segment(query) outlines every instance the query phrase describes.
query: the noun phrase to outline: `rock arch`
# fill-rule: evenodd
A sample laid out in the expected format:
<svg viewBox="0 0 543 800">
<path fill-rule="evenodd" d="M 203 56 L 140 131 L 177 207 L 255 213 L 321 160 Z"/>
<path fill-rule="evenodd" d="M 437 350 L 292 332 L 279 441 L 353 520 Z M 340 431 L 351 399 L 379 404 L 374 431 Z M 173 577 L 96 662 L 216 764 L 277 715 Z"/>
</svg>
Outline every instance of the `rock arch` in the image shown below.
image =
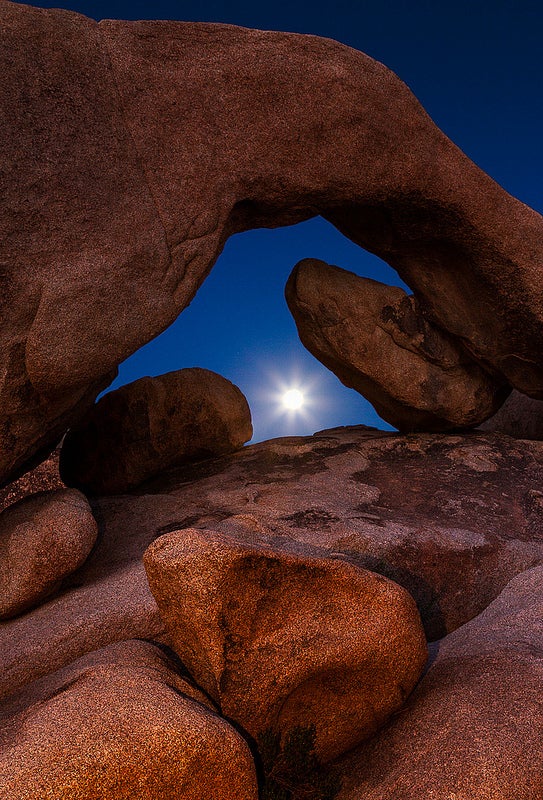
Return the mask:
<svg viewBox="0 0 543 800">
<path fill-rule="evenodd" d="M 254 227 L 286 225 L 320 213 L 351 239 L 389 262 L 409 285 L 428 318 L 460 340 L 475 359 L 525 393 L 543 399 L 543 368 L 537 355 L 543 332 L 543 282 L 540 278 L 543 223 L 541 216 L 507 194 L 445 137 L 404 84 L 385 67 L 353 49 L 318 37 L 255 31 L 220 25 L 161 22 L 94 22 L 77 14 L 2 2 L 0 9 L 3 38 L 0 106 L 4 111 L 5 144 L 0 169 L 3 202 L 0 220 L 2 307 L 0 386 L 0 480 L 23 471 L 35 454 L 52 444 L 109 381 L 118 363 L 168 326 L 193 297 L 230 234 Z"/>
</svg>

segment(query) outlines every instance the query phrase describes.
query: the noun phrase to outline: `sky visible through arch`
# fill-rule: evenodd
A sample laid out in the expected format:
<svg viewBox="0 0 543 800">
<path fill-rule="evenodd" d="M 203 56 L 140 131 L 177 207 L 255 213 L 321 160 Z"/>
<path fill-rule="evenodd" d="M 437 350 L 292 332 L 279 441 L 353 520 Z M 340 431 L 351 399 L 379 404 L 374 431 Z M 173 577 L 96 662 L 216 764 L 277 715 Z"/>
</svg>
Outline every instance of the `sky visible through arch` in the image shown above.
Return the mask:
<svg viewBox="0 0 543 800">
<path fill-rule="evenodd" d="M 172 0 L 100 1 L 58 0 L 32 3 L 37 6 L 70 9 L 94 18 L 151 19 L 222 22 L 263 29 L 310 33 L 332 38 L 365 52 L 389 66 L 406 82 L 441 129 L 475 162 L 513 195 L 543 214 L 543 4 L 538 0 L 465 0 L 443 3 L 427 0 L 389 0 L 318 2 L 250 2 L 246 0 Z M 343 237 L 330 224 L 319 218 L 288 228 L 252 231 L 232 237 L 194 300 L 170 328 L 123 363 L 113 388 L 145 375 L 154 375 L 184 367 L 201 366 L 220 373 L 241 387 L 251 406 L 256 440 L 285 435 L 311 433 L 322 428 L 359 423 L 387 428 L 364 398 L 346 388 L 302 347 L 283 297 L 284 286 L 293 266 L 302 258 L 315 257 L 386 283 L 403 285 L 393 270 Z M 277 398 L 280 391 L 296 385 L 305 390 L 309 402 L 302 413 L 281 412 Z"/>
</svg>

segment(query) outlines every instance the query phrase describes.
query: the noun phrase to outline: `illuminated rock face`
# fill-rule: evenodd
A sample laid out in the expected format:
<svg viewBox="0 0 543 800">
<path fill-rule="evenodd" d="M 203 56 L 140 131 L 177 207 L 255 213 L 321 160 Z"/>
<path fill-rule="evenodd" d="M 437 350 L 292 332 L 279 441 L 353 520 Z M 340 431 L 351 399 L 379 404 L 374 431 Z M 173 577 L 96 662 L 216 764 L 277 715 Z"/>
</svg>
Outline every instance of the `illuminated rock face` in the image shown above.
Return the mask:
<svg viewBox="0 0 543 800">
<path fill-rule="evenodd" d="M 427 658 L 426 642 L 416 605 L 408 593 L 392 581 L 310 548 L 255 535 L 250 542 L 205 530 L 184 529 L 161 536 L 146 552 L 144 559 L 149 582 L 175 649 L 196 680 L 218 704 L 226 716 L 235 720 L 256 739 L 270 729 L 286 735 L 297 726 L 316 728 L 316 750 L 323 761 L 330 761 L 373 734 L 402 704 L 420 676 Z"/>
<path fill-rule="evenodd" d="M 287 283 L 285 295 L 303 344 L 348 387 L 356 389 L 372 403 L 381 417 L 401 431 L 445 431 L 472 427 L 492 415 L 509 392 L 509 388 L 480 367 L 457 341 L 424 318 L 416 299 L 397 287 L 391 287 L 313 259 L 306 259 L 295 267 Z"/>
<path fill-rule="evenodd" d="M 316 716 L 321 757 L 338 755 L 383 722 L 392 707 L 403 700 L 402 710 L 341 761 L 342 800 L 382 800 L 394 795 L 418 800 L 431 791 L 444 800 L 451 792 L 491 800 L 529 800 L 540 795 L 541 567 L 543 560 L 542 518 L 543 444 L 477 432 L 465 435 L 395 434 L 359 426 L 259 443 L 232 454 L 170 470 L 132 494 L 93 498 L 92 507 L 101 532 L 92 554 L 55 597 L 0 625 L 1 744 L 8 756 L 0 765 L 0 797 L 46 796 L 38 781 L 45 781 L 52 797 L 67 797 L 66 780 L 74 780 L 81 798 L 91 791 L 85 780 L 100 759 L 103 796 L 203 800 L 213 797 L 254 798 L 254 771 L 243 742 L 232 730 L 229 719 L 253 732 L 270 723 L 284 732 Z M 150 642 L 126 642 L 136 636 L 175 647 L 185 663 L 185 681 Z M 441 640 L 430 648 L 429 671 L 406 699 L 426 651 L 416 610 L 408 591 L 416 601 L 428 638 Z M 197 758 L 202 770 L 183 782 L 189 758 Z M 142 555 L 148 547 L 147 567 L 163 620 L 145 577 Z M 364 716 L 375 700 L 380 718 Z M 219 702 L 226 722 L 212 714 Z M 123 779 L 114 792 L 107 781 Z"/>
<path fill-rule="evenodd" d="M 205 695 L 176 673 L 175 666 L 157 647 L 143 641 L 126 641 L 89 654 L 63 669 L 33 684 L 14 696 L 0 709 L 1 774 L 0 795 L 1 800 L 23 797 L 80 800 L 135 798 L 139 800 L 201 800 L 205 797 L 221 800 L 258 800 L 254 763 L 247 743 L 235 729 L 219 716 Z"/>
<path fill-rule="evenodd" d="M 543 559 L 542 445 L 479 433 L 470 436 L 396 435 L 361 428 L 273 442 L 156 476 L 140 494 L 94 499 L 92 510 L 100 531 L 93 551 L 74 574 L 53 574 L 60 547 L 47 554 L 47 583 L 0 625 L 2 753 L 0 798 L 35 797 L 256 800 L 255 770 L 246 739 L 148 642 L 128 642 L 136 636 L 175 645 L 198 680 L 235 720 L 254 734 L 270 723 L 282 731 L 317 718 L 319 755 L 333 759 L 373 731 L 375 738 L 343 762 L 343 800 L 461 794 L 484 800 L 530 800 L 541 795 L 541 567 Z M 95 21 L 71 13 L 0 1 L 2 145 L 0 160 L 0 484 L 25 471 L 81 420 L 124 358 L 165 329 L 191 300 L 230 235 L 250 228 L 291 224 L 320 213 L 353 241 L 384 258 L 413 290 L 415 317 L 440 330 L 476 382 L 485 370 L 482 407 L 495 408 L 506 385 L 543 400 L 542 218 L 495 185 L 440 132 L 402 82 L 382 65 L 347 47 L 320 38 L 204 24 Z M 377 731 L 417 681 L 426 652 L 418 612 L 429 639 L 441 638 L 435 660 L 402 714 Z M 38 571 L 17 542 L 17 577 L 37 584 Z M 58 512 L 51 523 L 58 533 L 70 514 Z M 143 551 L 161 614 L 145 579 Z M 22 484 L 2 494 L 2 503 L 20 494 Z M 1 517 L 6 527 L 18 512 L 10 507 Z M 37 526 L 27 542 L 40 552 Z M 44 598 L 51 589 L 62 578 L 61 592 Z M 214 637 L 196 641 L 208 625 Z M 445 413 L 433 430 L 451 422 Z"/>
<path fill-rule="evenodd" d="M 2 47 L 0 106 L 4 109 L 0 230 L 2 277 L 0 363 L 0 481 L 16 475 L 74 424 L 113 375 L 120 361 L 167 327 L 190 301 L 230 234 L 254 227 L 286 225 L 320 213 L 354 241 L 388 261 L 408 283 L 428 318 L 461 340 L 471 355 L 524 393 L 543 397 L 543 372 L 538 349 L 543 336 L 543 285 L 540 275 L 543 223 L 539 215 L 508 195 L 472 163 L 439 131 L 404 84 L 379 62 L 337 43 L 313 37 L 204 24 L 105 21 L 99 24 L 73 13 L 1 3 Z"/>
<path fill-rule="evenodd" d="M 72 579 L 64 580 L 62 592 L 44 604 L 0 625 L 0 698 L 91 650 L 122 639 L 138 637 L 168 640 L 141 561 L 144 552 L 161 533 L 191 527 L 220 532 L 248 542 L 262 535 L 316 547 L 357 566 L 383 575 L 401 585 L 415 598 L 428 640 L 440 639 L 482 612 L 514 576 L 543 560 L 543 505 L 540 488 L 543 482 L 543 445 L 487 434 L 453 435 L 416 434 L 409 437 L 362 428 L 328 430 L 312 437 L 294 437 L 249 446 L 234 455 L 182 467 L 157 478 L 138 493 L 93 499 L 93 510 L 101 532 L 92 554 Z"/>
</svg>

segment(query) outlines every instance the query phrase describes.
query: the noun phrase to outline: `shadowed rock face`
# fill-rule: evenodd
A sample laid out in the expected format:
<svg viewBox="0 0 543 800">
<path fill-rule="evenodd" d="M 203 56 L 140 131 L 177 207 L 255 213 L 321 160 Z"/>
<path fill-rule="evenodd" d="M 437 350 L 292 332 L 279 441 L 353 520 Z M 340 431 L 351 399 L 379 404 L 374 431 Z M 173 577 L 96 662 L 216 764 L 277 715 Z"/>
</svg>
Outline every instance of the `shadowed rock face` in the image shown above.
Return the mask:
<svg viewBox="0 0 543 800">
<path fill-rule="evenodd" d="M 314 259 L 306 259 L 298 264 L 290 275 L 285 291 L 287 302 L 295 320 L 302 343 L 346 385 L 357 390 L 372 403 L 382 418 L 402 431 L 431 430 L 444 431 L 471 427 L 493 414 L 510 390 L 482 369 L 455 340 L 425 319 L 415 298 L 397 287 L 388 286 Z"/>
<path fill-rule="evenodd" d="M 337 800 L 388 800 L 395 797 L 404 800 L 470 798 L 481 800 L 535 800 L 542 795 L 543 724 L 541 690 L 543 679 L 543 567 L 538 567 L 517 576 L 482 614 L 441 641 L 435 648 L 432 665 L 401 713 L 369 743 L 348 755 L 339 766 L 344 786 Z"/>
<path fill-rule="evenodd" d="M 17 480 L 0 489 L 0 513 L 11 505 L 31 495 L 43 492 L 66 488 L 60 477 L 58 468 L 59 460 L 59 450 L 55 449 L 47 459 L 43 461 L 34 469 L 27 472 Z"/>
<path fill-rule="evenodd" d="M 145 377 L 107 394 L 91 409 L 77 428 L 70 430 L 63 442 L 60 457 L 60 472 L 66 484 L 79 487 L 93 494 L 120 494 L 174 466 L 235 451 L 252 437 L 251 415 L 246 399 L 236 386 L 218 374 L 199 368 L 189 368 L 154 377 Z"/>
<path fill-rule="evenodd" d="M 511 395 L 495 415 L 479 426 L 481 430 L 506 434 L 515 438 L 543 441 L 543 403 L 539 400 L 532 399 L 514 390 Z"/>
<path fill-rule="evenodd" d="M 98 24 L 76 14 L 1 2 L 2 35 L 0 105 L 4 109 L 0 229 L 2 281 L 0 391 L 1 481 L 18 473 L 40 449 L 51 446 L 112 377 L 118 363 L 168 326 L 190 301 L 230 234 L 254 227 L 290 224 L 321 213 L 354 241 L 387 260 L 410 286 L 429 317 L 463 342 L 472 355 L 528 395 L 543 397 L 543 369 L 536 359 L 542 335 L 543 282 L 540 277 L 543 222 L 540 216 L 507 194 L 467 159 L 436 127 L 404 84 L 380 63 L 337 43 L 313 37 L 201 24 L 108 21 Z"/>
</svg>

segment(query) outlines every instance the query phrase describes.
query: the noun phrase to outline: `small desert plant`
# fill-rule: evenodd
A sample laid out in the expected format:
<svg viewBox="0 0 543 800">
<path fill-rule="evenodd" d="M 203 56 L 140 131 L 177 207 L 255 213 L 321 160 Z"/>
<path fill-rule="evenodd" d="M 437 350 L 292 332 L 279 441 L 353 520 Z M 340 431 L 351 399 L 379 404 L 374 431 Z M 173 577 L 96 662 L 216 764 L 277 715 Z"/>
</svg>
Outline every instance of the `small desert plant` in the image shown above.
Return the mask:
<svg viewBox="0 0 543 800">
<path fill-rule="evenodd" d="M 259 736 L 257 742 L 263 769 L 263 783 L 260 800 L 333 800 L 339 792 L 341 785 L 339 779 L 325 770 L 320 763 L 315 752 L 316 729 L 314 725 L 298 726 L 289 731 L 281 741 L 281 735 L 270 728 L 265 731 Z"/>
</svg>

